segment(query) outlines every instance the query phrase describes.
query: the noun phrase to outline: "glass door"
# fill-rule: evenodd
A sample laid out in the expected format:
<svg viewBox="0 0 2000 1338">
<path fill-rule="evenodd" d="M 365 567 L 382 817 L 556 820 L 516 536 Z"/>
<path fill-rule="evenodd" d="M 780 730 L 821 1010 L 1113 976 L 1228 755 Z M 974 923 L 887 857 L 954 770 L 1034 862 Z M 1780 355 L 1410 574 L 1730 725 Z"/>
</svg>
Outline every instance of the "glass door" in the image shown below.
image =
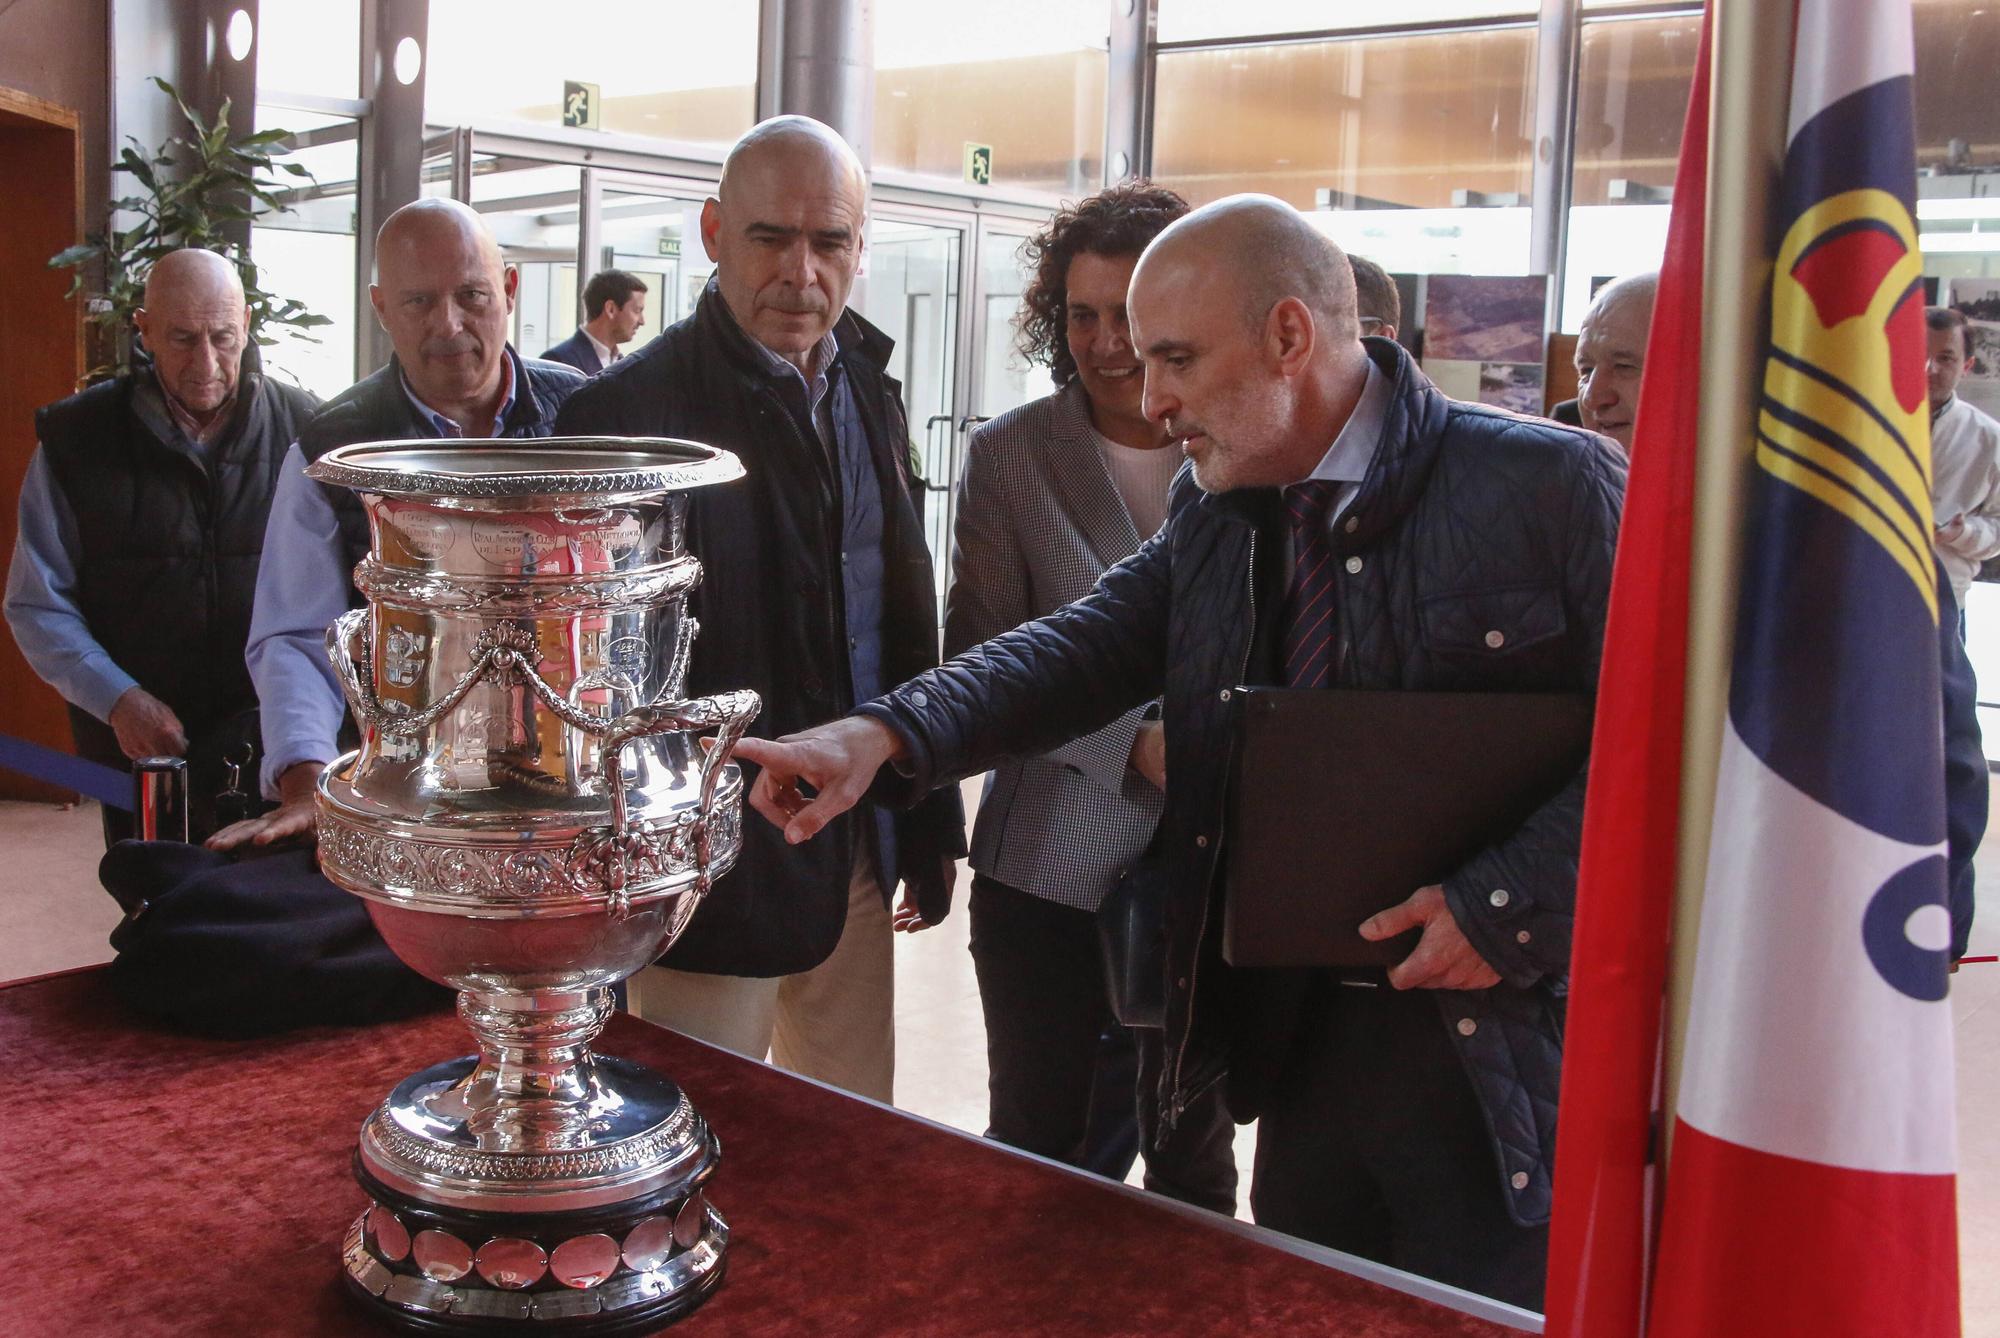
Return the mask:
<svg viewBox="0 0 2000 1338">
<path fill-rule="evenodd" d="M 964 395 L 961 323 L 968 227 L 965 222 L 879 210 L 870 220 L 863 274 L 850 305 L 896 343 L 889 371 L 902 383 L 916 472 L 926 481 L 920 504 L 936 571 L 940 623 L 949 571 L 951 495 L 957 471 L 956 430 Z"/>
</svg>

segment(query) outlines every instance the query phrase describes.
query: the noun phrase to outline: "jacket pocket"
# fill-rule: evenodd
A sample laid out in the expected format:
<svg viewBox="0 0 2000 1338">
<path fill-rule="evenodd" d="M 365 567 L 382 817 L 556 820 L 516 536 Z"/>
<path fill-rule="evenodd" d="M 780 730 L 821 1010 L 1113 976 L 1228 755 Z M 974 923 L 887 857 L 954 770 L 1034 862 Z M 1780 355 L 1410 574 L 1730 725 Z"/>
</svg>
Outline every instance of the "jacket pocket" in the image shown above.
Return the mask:
<svg viewBox="0 0 2000 1338">
<path fill-rule="evenodd" d="M 1418 609 L 1419 630 L 1424 648 L 1442 680 L 1433 687 L 1491 691 L 1547 689 L 1561 686 L 1567 620 L 1560 588 L 1554 585 L 1523 585 L 1435 594 L 1420 601 Z"/>
</svg>

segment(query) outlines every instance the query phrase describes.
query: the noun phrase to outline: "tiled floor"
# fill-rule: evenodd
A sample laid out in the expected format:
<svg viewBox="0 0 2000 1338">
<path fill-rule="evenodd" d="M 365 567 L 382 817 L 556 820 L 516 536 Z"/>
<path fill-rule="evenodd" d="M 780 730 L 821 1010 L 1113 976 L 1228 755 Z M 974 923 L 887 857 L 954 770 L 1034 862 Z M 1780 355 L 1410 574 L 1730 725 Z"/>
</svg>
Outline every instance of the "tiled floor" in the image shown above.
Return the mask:
<svg viewBox="0 0 2000 1338">
<path fill-rule="evenodd" d="M 109 959 L 105 937 L 118 918 L 116 908 L 95 882 L 95 866 L 102 849 L 96 811 L 0 802 L 0 980 Z M 912 1111 L 971 1131 L 983 1128 L 985 1111 L 983 1031 L 961 907 L 943 926 L 897 940 L 898 1102 Z M 2000 1061 L 2000 963 L 1965 966 L 1952 987 L 1957 1022 L 1960 1228 L 1962 1297 L 1966 1338 L 2000 1338 Z M 1974 953 L 2000 953 L 2000 891 L 1995 891 L 1975 935 Z M 2000 839 L 1981 859 L 1982 885 L 2000 890 Z M 1238 1160 L 1247 1174 L 1255 1130 L 1245 1129 L 1237 1137 Z"/>
</svg>

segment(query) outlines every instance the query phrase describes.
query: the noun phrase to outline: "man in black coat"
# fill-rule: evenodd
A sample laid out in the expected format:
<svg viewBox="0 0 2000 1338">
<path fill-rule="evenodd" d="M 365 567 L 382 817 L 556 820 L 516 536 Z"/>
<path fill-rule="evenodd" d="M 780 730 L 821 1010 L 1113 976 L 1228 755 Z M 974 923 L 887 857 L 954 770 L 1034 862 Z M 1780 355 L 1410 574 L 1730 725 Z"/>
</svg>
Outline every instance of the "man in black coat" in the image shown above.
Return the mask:
<svg viewBox="0 0 2000 1338">
<path fill-rule="evenodd" d="M 577 392 L 557 419 L 560 434 L 680 436 L 735 451 L 749 472 L 742 482 L 691 495 L 687 539 L 705 572 L 690 605 L 700 624 L 687 682 L 691 695 L 751 687 L 764 701 L 756 733 L 779 734 L 847 710 L 937 664 L 934 572 L 913 501 L 907 426 L 898 383 L 885 373 L 892 342 L 845 307 L 865 235 L 866 184 L 860 162 L 832 129 L 803 117 L 780 117 L 755 127 L 729 153 L 716 196 L 703 206 L 701 240 L 718 269 L 693 314 Z M 884 1101 L 891 1099 L 894 1049 L 890 892 L 900 880 L 907 890 L 892 920 L 906 930 L 938 922 L 948 911 L 954 862 L 964 851 L 962 805 L 946 790 L 901 816 L 867 805 L 814 846 L 793 848 L 761 824 L 747 824 L 737 867 L 719 882 L 665 962 L 632 981 L 634 1011 L 691 1034 Z"/>
<path fill-rule="evenodd" d="M 266 521 L 284 452 L 317 403 L 308 393 L 264 376 L 254 351 L 242 283 L 235 265 L 215 252 L 190 248 L 165 255 L 151 268 L 135 323 L 145 343 L 132 371 L 40 410 L 35 417 L 39 449 L 29 462 L 4 609 L 16 641 L 32 667 L 65 698 L 79 755 L 116 768 L 147 756 L 188 756 L 192 825 L 197 840 L 213 828 L 212 800 L 224 784 L 225 754 L 256 743 L 255 695 L 243 659 Z M 108 808 L 103 815 L 107 845 L 131 833 L 131 816 Z"/>
<path fill-rule="evenodd" d="M 1260 1119 L 1252 1202 L 1261 1223 L 1528 1307 L 1542 1299 L 1565 998 L 1585 781 L 1582 772 L 1516 830 L 1362 927 L 1372 940 L 1420 930 L 1416 949 L 1386 974 L 1231 969 L 1220 956 L 1223 851 L 1232 690 L 1240 683 L 1427 691 L 1595 692 L 1623 481 L 1623 458 L 1602 438 L 1444 397 L 1392 342 L 1359 338 L 1352 275 L 1340 251 L 1283 202 L 1255 196 L 1218 201 L 1171 226 L 1142 256 L 1128 299 L 1135 343 L 1146 366 L 1145 412 L 1181 438 L 1193 465 L 1177 479 L 1166 527 L 1080 601 L 992 640 L 841 720 L 788 740 L 745 742 L 742 754 L 763 766 L 751 802 L 800 841 L 872 787 L 884 797 L 950 782 L 1007 754 L 1048 748 L 1164 691 L 1167 803 L 1159 837 L 1168 867 L 1167 1051 L 1161 1109 L 1176 1121 L 1195 1095 L 1224 1079 L 1235 1116 Z M 1327 859 L 1339 859 L 1343 833 L 1325 834 Z"/>
</svg>

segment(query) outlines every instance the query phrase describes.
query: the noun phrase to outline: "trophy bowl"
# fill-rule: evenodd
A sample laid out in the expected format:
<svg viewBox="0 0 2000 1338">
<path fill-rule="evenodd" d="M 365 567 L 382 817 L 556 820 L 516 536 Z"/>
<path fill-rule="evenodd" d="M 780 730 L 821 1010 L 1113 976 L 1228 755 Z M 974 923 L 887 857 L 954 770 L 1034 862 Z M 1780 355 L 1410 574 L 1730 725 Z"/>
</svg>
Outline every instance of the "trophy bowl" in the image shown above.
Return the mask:
<svg viewBox="0 0 2000 1338">
<path fill-rule="evenodd" d="M 383 1319 L 423 1332 L 506 1329 L 598 1335 L 646 1332 L 699 1304 L 722 1280 L 729 1229 L 706 1192 L 720 1160 L 718 1140 L 683 1092 L 665 1076 L 589 1049 L 614 1007 L 610 988 L 666 951 L 740 848 L 743 781 L 730 753 L 760 706 L 749 690 L 690 700 L 681 696 L 697 626 L 685 607 L 701 568 L 685 547 L 686 491 L 742 477 L 733 455 L 695 443 L 658 439 L 375 442 L 331 450 L 306 470 L 318 483 L 359 493 L 370 543 L 353 576 L 364 601 L 328 629 L 328 655 L 360 731 L 360 746 L 326 768 L 316 791 L 320 867 L 329 879 L 364 899 L 377 930 L 405 964 L 452 989 L 479 1050 L 406 1076 L 364 1122 L 353 1164 L 371 1204 L 348 1229 L 341 1257 L 348 1288 Z"/>
</svg>

